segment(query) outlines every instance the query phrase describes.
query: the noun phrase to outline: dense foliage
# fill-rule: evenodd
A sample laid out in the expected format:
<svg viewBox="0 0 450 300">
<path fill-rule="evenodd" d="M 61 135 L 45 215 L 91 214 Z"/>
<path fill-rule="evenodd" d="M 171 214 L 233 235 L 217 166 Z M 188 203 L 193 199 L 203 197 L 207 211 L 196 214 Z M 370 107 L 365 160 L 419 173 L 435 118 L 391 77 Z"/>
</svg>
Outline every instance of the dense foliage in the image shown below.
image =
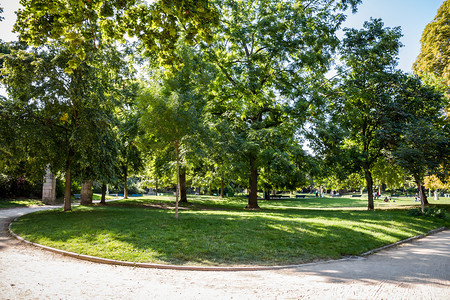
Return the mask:
<svg viewBox="0 0 450 300">
<path fill-rule="evenodd" d="M 258 209 L 258 191 L 264 191 L 267 200 L 278 191 L 295 191 L 306 187 L 320 192 L 344 189 L 368 191 L 368 210 L 374 210 L 373 194 L 387 188 L 416 185 L 424 205 L 426 201 L 422 188 L 426 175 L 435 175 L 443 184 L 433 186 L 435 190 L 447 187 L 450 136 L 448 118 L 443 112 L 449 101 L 421 78 L 405 74 L 396 69 L 401 33 L 400 28 L 386 28 L 381 20 L 368 20 L 361 29 L 346 29 L 342 41 L 336 34 L 344 20 L 346 11 L 356 11 L 359 0 L 265 1 L 206 0 L 197 1 L 112 1 L 22 0 L 15 29 L 20 41 L 13 43 L 0 43 L 0 81 L 7 91 L 9 97 L 0 99 L 0 174 L 40 181 L 47 166 L 65 180 L 65 209 L 70 210 L 72 180 L 81 185 L 95 181 L 105 195 L 107 185 L 123 187 L 126 199 L 129 177 L 133 177 L 133 190 L 137 190 L 135 178 L 141 179 L 141 188 L 176 188 L 180 201 L 187 202 L 188 187 L 200 192 L 225 194 L 248 190 L 247 209 Z M 448 59 L 445 35 L 448 30 L 448 1 L 445 1 L 434 20 L 424 31 L 422 53 L 415 65 L 418 74 L 432 73 L 446 81 L 449 66 L 432 60 L 437 48 L 444 62 Z M 308 141 L 315 154 L 305 151 Z M 328 75 L 333 66 L 337 76 Z"/>
</svg>

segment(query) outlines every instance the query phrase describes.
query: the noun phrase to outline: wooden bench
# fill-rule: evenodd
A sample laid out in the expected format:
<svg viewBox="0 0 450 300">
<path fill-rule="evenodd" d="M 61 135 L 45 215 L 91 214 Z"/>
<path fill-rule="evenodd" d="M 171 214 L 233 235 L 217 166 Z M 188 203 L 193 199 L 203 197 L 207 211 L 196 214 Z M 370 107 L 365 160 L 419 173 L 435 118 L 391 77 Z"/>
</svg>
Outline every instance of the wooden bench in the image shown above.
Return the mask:
<svg viewBox="0 0 450 300">
<path fill-rule="evenodd" d="M 352 195 L 352 197 L 361 197 L 361 195 Z"/>
<path fill-rule="evenodd" d="M 296 195 L 296 198 L 304 198 L 307 196 L 303 195 Z"/>
<path fill-rule="evenodd" d="M 273 199 L 279 199 L 290 198 L 290 196 L 282 195 L 270 195 L 270 199 L 272 200 Z"/>
</svg>

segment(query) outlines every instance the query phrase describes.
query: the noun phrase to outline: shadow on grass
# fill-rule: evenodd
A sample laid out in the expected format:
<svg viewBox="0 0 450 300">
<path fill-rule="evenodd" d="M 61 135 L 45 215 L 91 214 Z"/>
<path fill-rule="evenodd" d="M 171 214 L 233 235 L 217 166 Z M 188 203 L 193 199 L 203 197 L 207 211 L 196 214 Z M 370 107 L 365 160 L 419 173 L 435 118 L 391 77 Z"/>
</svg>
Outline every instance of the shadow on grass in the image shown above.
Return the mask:
<svg viewBox="0 0 450 300">
<path fill-rule="evenodd" d="M 121 260 L 186 265 L 198 264 L 211 265 L 262 265 L 293 264 L 359 254 L 381 246 L 443 226 L 444 220 L 428 219 L 416 222 L 403 211 L 377 211 L 373 212 L 341 210 L 327 211 L 322 210 L 244 211 L 216 211 L 190 210 L 181 212 L 179 220 L 175 220 L 172 210 L 165 210 L 119 207 L 80 207 L 69 213 L 58 211 L 46 211 L 25 216 L 14 223 L 13 230 L 27 239 L 42 244 L 78 253 Z"/>
</svg>

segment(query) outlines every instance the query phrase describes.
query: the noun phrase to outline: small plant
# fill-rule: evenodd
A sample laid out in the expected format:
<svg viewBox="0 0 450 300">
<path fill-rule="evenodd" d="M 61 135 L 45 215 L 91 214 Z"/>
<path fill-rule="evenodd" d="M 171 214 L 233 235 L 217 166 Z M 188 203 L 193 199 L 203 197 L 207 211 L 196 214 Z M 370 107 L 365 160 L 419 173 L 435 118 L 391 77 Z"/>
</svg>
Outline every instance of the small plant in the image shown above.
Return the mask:
<svg viewBox="0 0 450 300">
<path fill-rule="evenodd" d="M 412 216 L 417 217 L 421 216 L 428 217 L 432 217 L 444 219 L 446 218 L 445 210 L 435 207 L 427 207 L 424 209 L 424 213 L 422 214 L 421 208 L 415 208 L 408 211 L 408 216 Z"/>
</svg>

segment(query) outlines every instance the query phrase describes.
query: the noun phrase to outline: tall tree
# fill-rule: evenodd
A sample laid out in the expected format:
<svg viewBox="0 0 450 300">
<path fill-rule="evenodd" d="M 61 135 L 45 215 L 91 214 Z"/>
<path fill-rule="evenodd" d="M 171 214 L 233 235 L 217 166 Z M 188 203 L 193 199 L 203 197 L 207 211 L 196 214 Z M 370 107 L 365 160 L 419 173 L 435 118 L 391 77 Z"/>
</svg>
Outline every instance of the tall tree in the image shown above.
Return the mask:
<svg viewBox="0 0 450 300">
<path fill-rule="evenodd" d="M 422 213 L 424 209 L 424 205 L 428 204 L 424 191 L 423 182 L 425 176 L 427 172 L 439 169 L 449 156 L 449 152 L 448 127 L 448 120 L 444 119 L 443 110 L 448 103 L 443 96 L 432 87 L 424 85 L 419 78 L 404 76 L 399 85 L 399 93 L 397 97 L 397 101 L 398 105 L 401 109 L 404 119 L 400 133 L 400 138 L 398 146 L 394 149 L 393 154 L 397 164 L 413 176 L 415 182 L 421 199 Z"/>
<path fill-rule="evenodd" d="M 421 42 L 421 51 L 416 60 L 413 66 L 414 72 L 419 75 L 431 74 L 436 77 L 444 88 L 447 95 L 450 97 L 450 0 L 445 0 L 439 9 L 433 21 L 426 26 L 422 35 Z"/>
<path fill-rule="evenodd" d="M 118 120 L 118 125 L 119 153 L 118 159 L 120 176 L 124 184 L 124 199 L 128 199 L 128 179 L 131 172 L 139 172 L 143 167 L 142 154 L 138 146 L 138 141 L 140 133 L 139 125 L 140 115 L 136 105 L 133 104 L 128 101 L 128 105 L 117 112 Z"/>
<path fill-rule="evenodd" d="M 23 142 L 29 142 L 32 147 L 26 155 L 34 161 L 34 166 L 44 169 L 49 163 L 54 171 L 60 170 L 65 172 L 66 179 L 65 196 L 65 210 L 70 210 L 71 181 L 74 170 L 81 180 L 94 179 L 93 174 L 98 175 L 108 173 L 111 169 L 116 151 L 115 140 L 115 135 L 112 130 L 113 116 L 109 106 L 110 102 L 105 102 L 104 96 L 106 88 L 104 78 L 97 69 L 86 65 L 80 66 L 70 74 L 63 71 L 72 54 L 62 50 L 48 47 L 48 50 L 23 51 L 23 50 L 12 51 L 10 55 L 5 56 L 5 65 L 2 71 L 2 81 L 5 85 L 10 97 L 9 112 L 11 116 L 16 115 L 16 119 L 8 118 L 19 129 L 17 133 L 28 137 Z M 18 143 L 22 142 L 20 138 Z"/>
<path fill-rule="evenodd" d="M 63 44 L 73 55 L 66 67 L 67 72 L 88 61 L 91 53 L 79 45 L 86 41 L 98 41 L 93 43 L 94 48 L 99 45 L 98 40 L 105 42 L 114 40 L 124 42 L 125 36 L 136 37 L 148 54 L 157 52 L 159 58 L 167 62 L 173 61 L 174 57 L 172 53 L 175 49 L 176 42 L 182 38 L 190 42 L 194 39 L 209 40 L 211 36 L 211 30 L 217 23 L 219 12 L 206 0 L 158 0 L 149 2 L 138 0 L 79 0 L 20 0 L 22 7 L 18 11 L 18 18 L 14 29 L 21 34 L 21 39 L 34 46 L 57 43 Z"/>
<path fill-rule="evenodd" d="M 399 28 L 384 28 L 381 20 L 376 19 L 364 23 L 363 29 L 346 29 L 342 47 L 342 54 L 341 59 L 343 65 L 340 69 L 341 80 L 335 94 L 329 98 L 331 111 L 331 121 L 339 125 L 343 139 L 339 147 L 349 153 L 354 165 L 360 167 L 364 172 L 368 194 L 368 210 L 374 210 L 373 193 L 373 184 L 372 169 L 375 163 L 383 154 L 383 149 L 388 149 L 395 139 L 395 131 L 399 124 L 397 123 L 398 117 L 393 97 L 397 75 L 395 69 L 400 43 L 401 32 Z"/>
<path fill-rule="evenodd" d="M 142 113 L 140 125 L 144 132 L 144 147 L 148 148 L 157 147 L 166 147 L 170 144 L 175 152 L 177 175 L 176 207 L 175 218 L 178 218 L 178 206 L 180 191 L 180 173 L 181 151 L 185 150 L 189 147 L 187 141 L 189 137 L 195 135 L 198 131 L 201 124 L 201 114 L 204 104 L 204 95 L 202 91 L 202 87 L 208 78 L 202 76 L 203 65 L 202 62 L 189 47 L 181 46 L 178 50 L 178 57 L 183 63 L 179 65 L 180 69 L 173 69 L 168 72 L 162 73 L 160 78 L 155 76 L 151 85 L 144 89 L 139 97 Z"/>
<path fill-rule="evenodd" d="M 328 68 L 333 50 L 339 43 L 334 33 L 345 18 L 341 10 L 351 6 L 355 9 L 360 0 L 350 1 L 241 1 L 225 0 L 217 3 L 222 14 L 220 25 L 215 32 L 214 39 L 211 44 L 201 43 L 200 48 L 220 72 L 213 89 L 216 96 L 209 105 L 210 113 L 230 122 L 232 127 L 240 137 L 241 143 L 240 159 L 247 161 L 249 194 L 247 208 L 254 209 L 259 208 L 257 200 L 257 187 L 260 158 L 264 139 L 270 131 L 277 130 L 288 132 L 282 123 L 290 123 L 292 117 L 301 124 L 305 119 L 311 87 L 317 79 L 322 79 Z"/>
</svg>

